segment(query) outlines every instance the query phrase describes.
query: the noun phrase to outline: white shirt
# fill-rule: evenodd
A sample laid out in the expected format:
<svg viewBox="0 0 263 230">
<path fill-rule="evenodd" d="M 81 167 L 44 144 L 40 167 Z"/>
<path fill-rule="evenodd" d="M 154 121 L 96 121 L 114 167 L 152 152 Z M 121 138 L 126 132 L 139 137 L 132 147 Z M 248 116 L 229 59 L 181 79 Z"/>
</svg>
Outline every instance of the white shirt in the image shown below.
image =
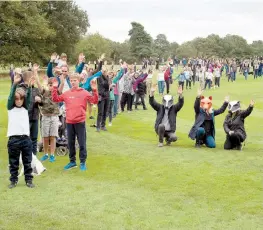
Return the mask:
<svg viewBox="0 0 263 230">
<path fill-rule="evenodd" d="M 209 80 L 213 81 L 213 74 L 210 72 L 206 72 L 206 79 Z"/>
<path fill-rule="evenodd" d="M 63 93 L 69 90 L 70 88 L 70 87 L 66 79 L 65 78 L 64 85 L 62 90 L 62 94 Z"/>
<path fill-rule="evenodd" d="M 149 74 L 147 77 L 147 79 L 152 79 L 153 75 L 154 74 Z"/>
<path fill-rule="evenodd" d="M 30 136 L 29 120 L 28 111 L 23 107 L 19 108 L 15 107 L 13 109 L 9 110 L 8 111 L 8 124 L 7 135 L 8 137 L 18 135 L 25 135 Z"/>
<path fill-rule="evenodd" d="M 164 81 L 164 73 L 159 73 L 157 78 L 159 82 L 160 81 Z"/>
</svg>

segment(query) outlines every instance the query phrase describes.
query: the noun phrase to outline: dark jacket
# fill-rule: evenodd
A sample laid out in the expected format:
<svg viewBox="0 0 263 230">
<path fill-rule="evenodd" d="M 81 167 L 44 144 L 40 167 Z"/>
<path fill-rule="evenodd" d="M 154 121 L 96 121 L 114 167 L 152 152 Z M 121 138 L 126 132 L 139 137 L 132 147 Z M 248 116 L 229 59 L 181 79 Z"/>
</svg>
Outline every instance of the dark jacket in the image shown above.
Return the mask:
<svg viewBox="0 0 263 230">
<path fill-rule="evenodd" d="M 97 78 L 98 88 L 99 99 L 101 99 L 101 100 L 109 98 L 110 89 L 110 85 L 109 81 L 110 83 L 108 76 L 105 76 L 103 75 L 99 78 Z"/>
<path fill-rule="evenodd" d="M 250 106 L 246 109 L 248 110 L 243 110 L 237 111 L 233 118 L 231 111 L 226 117 L 223 126 L 226 133 L 228 135 L 229 131 L 233 131 L 236 133 L 240 134 L 240 135 L 242 138 L 242 143 L 246 138 L 246 133 L 244 125 L 244 121 L 246 117 L 250 115 L 253 110 L 253 106 Z"/>
<path fill-rule="evenodd" d="M 188 136 L 193 140 L 197 137 L 196 136 L 198 129 L 199 128 L 201 127 L 205 120 L 205 111 L 201 108 L 200 107 L 200 97 L 197 97 L 195 101 L 194 107 L 195 113 L 195 122 L 193 126 L 190 131 Z M 212 114 L 211 112 L 213 124 L 212 125 L 212 135 L 215 140 L 215 124 L 214 117 L 225 112 L 226 109 L 228 104 L 227 102 L 224 102 L 220 109 L 216 110 L 212 110 Z"/>
<path fill-rule="evenodd" d="M 146 83 L 144 82 L 140 82 L 137 87 L 137 89 L 136 93 L 141 96 L 145 95 L 146 93 Z"/>
<path fill-rule="evenodd" d="M 183 106 L 184 104 L 184 100 L 183 96 L 181 99 L 179 96 L 178 103 L 176 104 L 171 106 L 171 107 L 168 114 L 170 126 L 172 132 L 175 132 L 176 128 L 176 120 L 177 112 L 179 112 Z M 161 123 L 165 113 L 165 108 L 163 105 L 156 102 L 153 96 L 151 97 L 150 95 L 149 100 L 149 102 L 153 109 L 157 111 L 157 117 L 155 123 L 155 131 L 158 132 L 158 128 Z"/>
<path fill-rule="evenodd" d="M 38 88 L 32 87 L 31 102 L 29 106 L 28 112 L 29 116 L 29 120 L 31 121 L 38 120 L 39 118 L 39 106 L 38 108 L 39 104 L 41 107 L 41 103 L 35 102 L 35 97 L 37 96 L 41 97 L 40 93 Z"/>
</svg>

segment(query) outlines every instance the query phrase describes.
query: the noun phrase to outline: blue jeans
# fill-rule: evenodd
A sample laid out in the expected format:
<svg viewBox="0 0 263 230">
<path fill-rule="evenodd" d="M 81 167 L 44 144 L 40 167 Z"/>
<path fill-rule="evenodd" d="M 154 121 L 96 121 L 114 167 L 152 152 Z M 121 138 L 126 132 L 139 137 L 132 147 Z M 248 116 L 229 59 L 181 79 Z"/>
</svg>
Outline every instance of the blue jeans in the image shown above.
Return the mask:
<svg viewBox="0 0 263 230">
<path fill-rule="evenodd" d="M 86 127 L 85 122 L 80 122 L 82 123 L 70 124 L 67 123 L 67 130 L 68 140 L 69 156 L 71 164 L 76 162 L 76 149 L 75 145 L 76 137 L 77 135 L 77 138 L 79 146 L 79 154 L 80 162 L 85 164 L 87 156 L 86 143 Z"/>
<path fill-rule="evenodd" d="M 158 81 L 158 86 L 159 94 L 163 94 L 164 93 L 165 81 Z"/>
<path fill-rule="evenodd" d="M 116 116 L 119 108 L 119 95 L 114 95 L 115 99 L 113 109 L 113 115 Z"/>
<path fill-rule="evenodd" d="M 205 129 L 201 127 L 199 128 L 198 129 L 196 139 L 198 141 L 202 140 L 208 148 L 215 148 L 216 146 L 214 138 L 210 135 L 207 136 L 205 133 Z"/>
<path fill-rule="evenodd" d="M 245 80 L 247 80 L 248 74 L 248 72 L 246 71 L 244 72 L 243 73 L 243 74 L 245 78 Z"/>
<path fill-rule="evenodd" d="M 212 88 L 211 87 L 211 80 L 207 79 L 205 82 L 205 86 L 204 88 L 205 90 L 207 85 L 208 85 L 208 89 Z"/>
<path fill-rule="evenodd" d="M 236 79 L 236 72 L 232 72 L 231 75 L 232 81 L 235 81 Z"/>
</svg>

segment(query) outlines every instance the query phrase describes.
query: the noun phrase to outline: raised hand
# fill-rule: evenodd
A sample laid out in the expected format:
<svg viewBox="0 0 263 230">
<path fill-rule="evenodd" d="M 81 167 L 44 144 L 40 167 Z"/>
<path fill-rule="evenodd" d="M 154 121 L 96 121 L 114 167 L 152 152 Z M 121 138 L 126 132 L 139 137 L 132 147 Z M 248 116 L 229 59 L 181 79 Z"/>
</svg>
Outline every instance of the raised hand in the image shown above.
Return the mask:
<svg viewBox="0 0 263 230">
<path fill-rule="evenodd" d="M 58 87 L 58 83 L 59 84 L 57 80 L 55 79 L 53 79 L 52 83 L 52 87 Z"/>
<path fill-rule="evenodd" d="M 182 95 L 183 92 L 181 84 L 178 88 L 177 94 L 178 93 L 180 95 Z"/>
<path fill-rule="evenodd" d="M 227 102 L 228 104 L 229 100 L 229 96 L 226 96 L 225 98 L 225 102 Z"/>
<path fill-rule="evenodd" d="M 234 134 L 234 131 L 229 131 L 229 134 L 230 136 Z"/>
<path fill-rule="evenodd" d="M 33 65 L 33 71 L 36 72 L 39 70 L 39 65 L 35 63 Z"/>
<path fill-rule="evenodd" d="M 199 98 L 203 93 L 202 89 L 200 88 L 199 87 L 197 94 Z"/>
<path fill-rule="evenodd" d="M 85 57 L 83 53 L 80 53 L 79 56 L 79 63 L 81 63 L 85 61 Z"/>
<path fill-rule="evenodd" d="M 15 68 L 14 72 L 16 73 L 14 74 L 18 74 L 21 75 L 22 73 L 22 69 L 20 68 Z"/>
<path fill-rule="evenodd" d="M 97 89 L 97 85 L 95 80 L 93 80 L 90 82 L 92 90 L 96 90 Z"/>
<path fill-rule="evenodd" d="M 50 60 L 52 62 L 54 62 L 55 61 L 57 57 L 57 53 L 52 53 Z"/>
<path fill-rule="evenodd" d="M 157 88 L 157 84 L 153 84 L 150 91 L 151 91 L 152 96 L 153 95 Z"/>
<path fill-rule="evenodd" d="M 39 96 L 35 96 L 35 102 L 41 103 L 39 102 L 41 102 L 41 98 Z"/>
<path fill-rule="evenodd" d="M 100 56 L 99 61 L 103 61 L 103 60 L 105 57 L 105 53 L 104 53 Z"/>
<path fill-rule="evenodd" d="M 15 85 L 19 83 L 20 81 L 21 83 L 22 76 L 21 78 L 20 74 L 15 74 L 14 79 L 14 83 Z"/>
<path fill-rule="evenodd" d="M 255 102 L 253 99 L 251 99 L 250 104 L 250 106 L 254 106 Z"/>
</svg>

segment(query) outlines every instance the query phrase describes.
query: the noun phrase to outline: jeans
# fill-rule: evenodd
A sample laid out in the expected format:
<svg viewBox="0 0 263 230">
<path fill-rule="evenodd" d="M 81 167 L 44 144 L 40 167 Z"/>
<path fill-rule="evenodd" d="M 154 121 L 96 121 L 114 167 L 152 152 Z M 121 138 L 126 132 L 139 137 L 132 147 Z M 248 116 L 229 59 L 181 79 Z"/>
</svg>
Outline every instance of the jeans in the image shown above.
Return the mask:
<svg viewBox="0 0 263 230">
<path fill-rule="evenodd" d="M 236 72 L 231 72 L 231 76 L 233 82 L 234 81 L 236 80 Z"/>
<path fill-rule="evenodd" d="M 107 114 L 108 110 L 109 102 L 109 98 L 105 98 L 107 99 L 102 99 L 102 100 L 98 102 L 98 107 L 97 124 L 97 128 L 100 129 L 101 127 L 105 127 Z"/>
<path fill-rule="evenodd" d="M 165 85 L 165 81 L 158 81 L 158 86 L 159 94 L 163 94 L 164 92 Z"/>
<path fill-rule="evenodd" d="M 206 144 L 207 147 L 211 148 L 215 148 L 216 146 L 214 138 L 210 135 L 206 135 L 205 130 L 205 129 L 201 127 L 199 128 L 198 129 L 196 139 L 197 142 L 201 141 L 205 142 L 203 143 Z"/>
<path fill-rule="evenodd" d="M 110 118 L 109 119 L 110 124 L 112 122 L 113 112 L 113 108 L 115 101 L 114 100 L 110 100 L 108 110 L 108 115 L 106 115 Z"/>
<path fill-rule="evenodd" d="M 258 76 L 258 69 L 255 69 L 254 72 L 254 78 L 255 80 Z"/>
<path fill-rule="evenodd" d="M 35 156 L 37 153 L 37 146 L 38 130 L 38 122 L 40 121 L 36 120 L 32 120 L 31 122 L 30 120 L 30 138 L 32 142 L 32 151 Z"/>
<path fill-rule="evenodd" d="M 68 140 L 69 156 L 71 164 L 76 162 L 76 149 L 75 145 L 76 137 L 77 135 L 77 138 L 79 146 L 79 155 L 80 161 L 81 163 L 85 163 L 87 158 L 86 141 L 86 127 L 85 122 L 80 122 L 82 123 L 70 124 L 67 123 L 67 130 Z"/>
<path fill-rule="evenodd" d="M 182 86 L 182 91 L 184 88 L 184 80 L 183 82 L 179 82 L 179 86 Z"/>
<path fill-rule="evenodd" d="M 114 95 L 115 99 L 114 102 L 113 111 L 113 115 L 116 116 L 118 112 L 119 106 L 119 95 Z"/>
<path fill-rule="evenodd" d="M 191 90 L 191 80 L 189 79 L 190 80 L 186 80 L 186 89 L 188 89 L 188 86 Z"/>
<path fill-rule="evenodd" d="M 211 87 L 211 82 L 212 84 L 211 80 L 207 79 L 205 82 L 204 90 L 205 88 L 206 90 L 206 88 L 208 84 L 208 89 L 212 88 Z"/>
<path fill-rule="evenodd" d="M 243 72 L 243 74 L 245 78 L 245 80 L 247 80 L 248 74 L 247 70 L 246 72 Z"/>
<path fill-rule="evenodd" d="M 27 136 L 11 136 L 13 137 L 9 137 L 8 144 L 7 143 L 9 158 L 9 168 L 11 176 L 10 177 L 10 181 L 13 182 L 17 183 L 18 179 L 19 162 L 20 154 L 22 154 L 22 160 L 24 168 L 24 171 L 25 181 L 32 181 L 33 178 L 32 173 L 32 169 L 31 165 L 32 159 L 32 143 L 31 139 Z"/>
</svg>

